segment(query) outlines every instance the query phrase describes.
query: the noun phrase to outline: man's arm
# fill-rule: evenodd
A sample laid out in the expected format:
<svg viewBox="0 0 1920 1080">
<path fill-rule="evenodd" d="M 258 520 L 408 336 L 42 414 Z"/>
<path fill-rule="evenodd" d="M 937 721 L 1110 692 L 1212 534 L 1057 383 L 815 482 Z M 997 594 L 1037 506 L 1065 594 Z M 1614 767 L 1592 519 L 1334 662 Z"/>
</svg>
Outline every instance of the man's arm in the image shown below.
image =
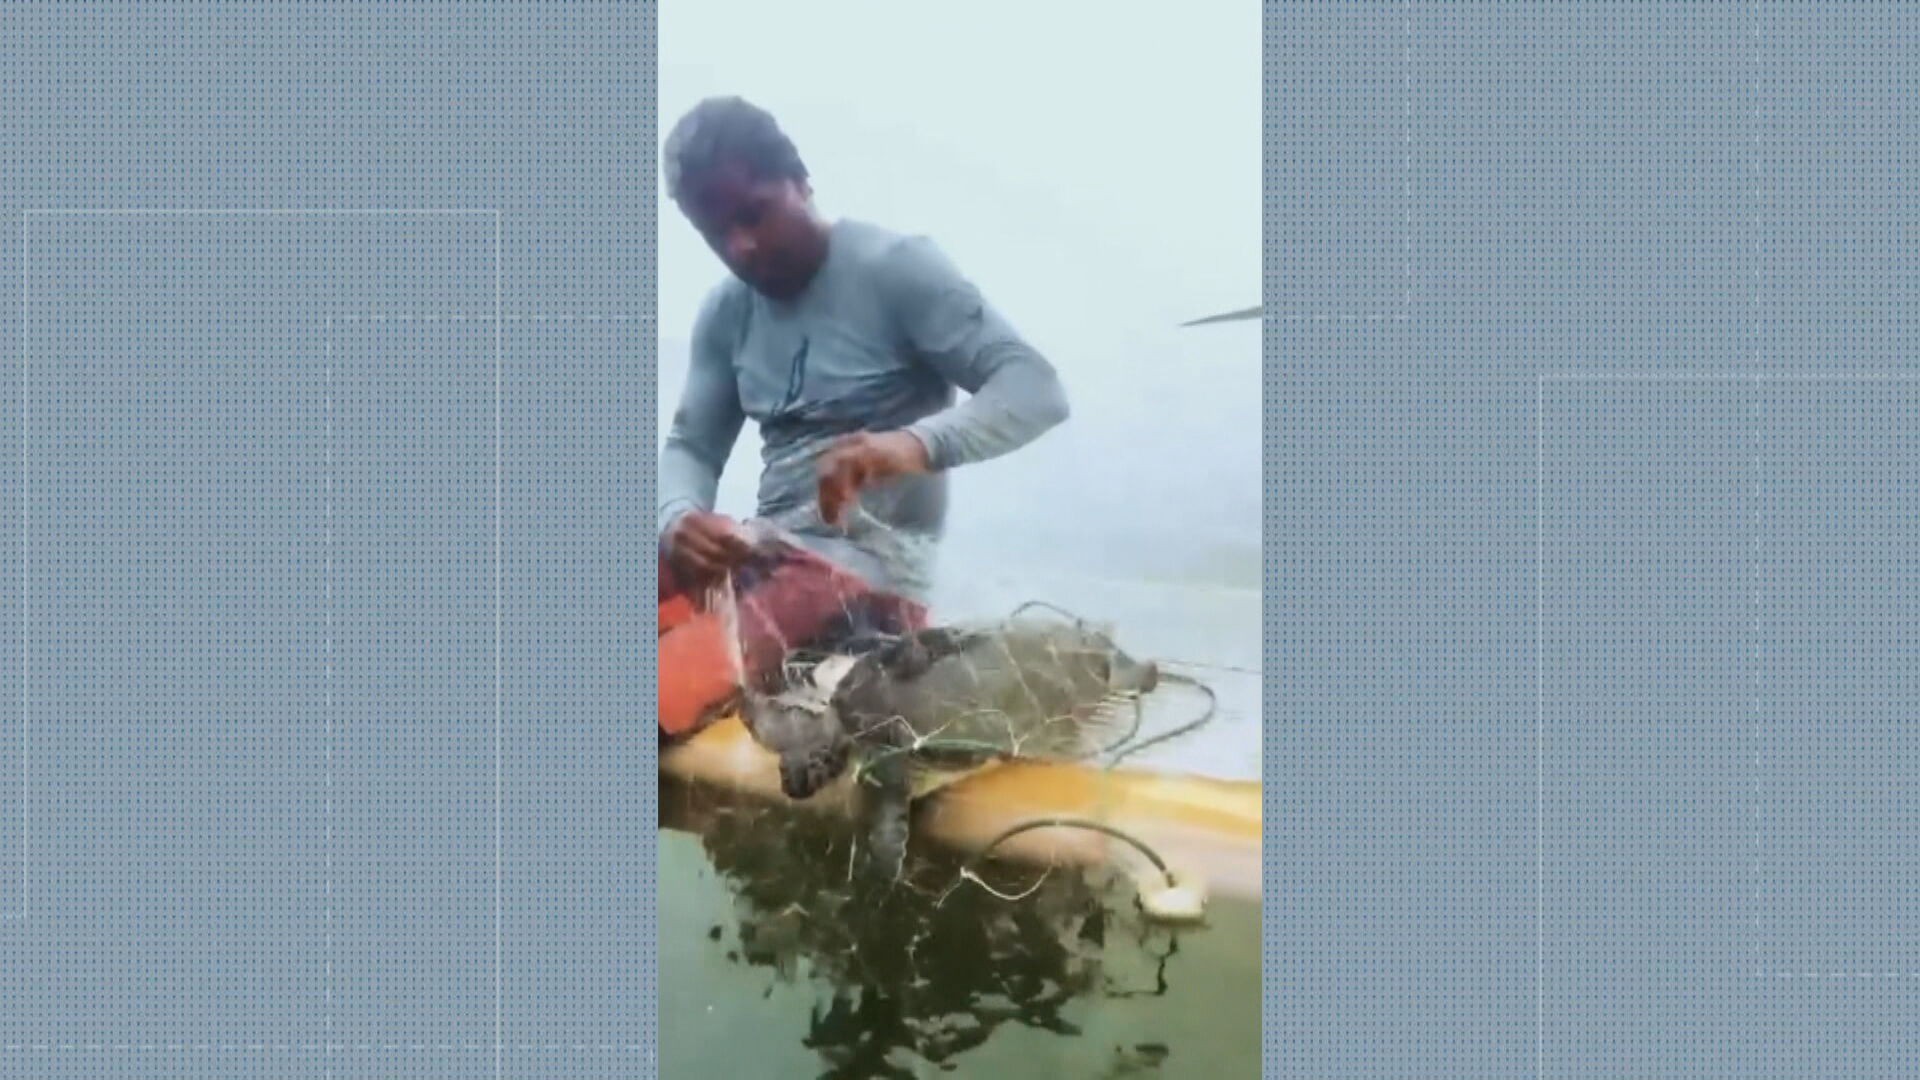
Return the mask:
<svg viewBox="0 0 1920 1080">
<path fill-rule="evenodd" d="M 719 480 L 745 421 L 728 347 L 728 329 L 720 314 L 722 307 L 717 296 L 705 305 L 695 327 L 687 380 L 662 451 L 660 466 L 660 504 L 658 526 L 663 539 L 675 521 L 690 510 L 709 511 L 714 508 Z"/>
<path fill-rule="evenodd" d="M 902 240 L 889 255 L 885 281 L 907 342 L 945 378 L 968 393 L 967 399 L 906 428 L 926 446 L 929 469 L 940 470 L 992 459 L 1025 445 L 1068 418 L 1070 411 L 1065 391 L 1053 366 L 1019 335 L 929 239 L 915 237 Z"/>
</svg>

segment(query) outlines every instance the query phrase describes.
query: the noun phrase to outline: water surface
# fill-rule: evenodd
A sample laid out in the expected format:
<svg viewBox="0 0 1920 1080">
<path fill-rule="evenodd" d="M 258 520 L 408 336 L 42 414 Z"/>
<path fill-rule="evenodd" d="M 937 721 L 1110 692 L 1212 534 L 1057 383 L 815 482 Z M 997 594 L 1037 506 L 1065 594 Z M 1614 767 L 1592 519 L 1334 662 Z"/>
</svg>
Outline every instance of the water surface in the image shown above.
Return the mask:
<svg viewBox="0 0 1920 1080">
<path fill-rule="evenodd" d="M 906 883 L 884 888 L 849 876 L 849 827 L 824 815 L 762 805 L 677 782 L 663 787 L 660 844 L 661 1073 L 668 1076 L 867 1077 L 1257 1077 L 1261 990 L 1258 906 L 1216 897 L 1204 927 L 1171 930 L 1141 919 L 1130 883 L 1087 872 L 987 865 L 980 877 L 1010 901 L 958 876 L 959 860 L 936 851 L 916 851 Z"/>
</svg>

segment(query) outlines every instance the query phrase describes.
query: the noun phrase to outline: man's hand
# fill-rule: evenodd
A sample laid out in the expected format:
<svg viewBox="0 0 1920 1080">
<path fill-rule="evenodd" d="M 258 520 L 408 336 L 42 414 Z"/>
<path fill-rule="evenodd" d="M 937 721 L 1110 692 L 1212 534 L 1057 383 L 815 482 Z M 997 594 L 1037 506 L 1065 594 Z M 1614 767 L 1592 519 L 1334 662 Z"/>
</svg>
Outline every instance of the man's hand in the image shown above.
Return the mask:
<svg viewBox="0 0 1920 1080">
<path fill-rule="evenodd" d="M 708 511 L 692 510 L 679 517 L 669 531 L 667 541 L 668 558 L 678 572 L 686 575 L 692 582 L 711 583 L 752 554 L 752 546 L 735 523 L 726 516 Z"/>
<path fill-rule="evenodd" d="M 819 501 L 822 518 L 830 525 L 839 527 L 847 509 L 863 487 L 902 475 L 925 473 L 929 470 L 928 450 L 919 438 L 906 430 L 878 433 L 859 433 L 841 438 L 822 456 L 819 466 Z"/>
</svg>

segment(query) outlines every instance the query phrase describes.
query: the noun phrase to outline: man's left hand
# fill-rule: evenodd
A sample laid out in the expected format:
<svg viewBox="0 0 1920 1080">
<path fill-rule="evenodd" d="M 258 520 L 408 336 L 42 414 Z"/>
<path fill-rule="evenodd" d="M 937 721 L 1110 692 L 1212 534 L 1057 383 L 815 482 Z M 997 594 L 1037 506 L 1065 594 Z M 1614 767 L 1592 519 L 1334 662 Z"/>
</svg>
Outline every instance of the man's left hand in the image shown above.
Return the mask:
<svg viewBox="0 0 1920 1080">
<path fill-rule="evenodd" d="M 819 468 L 819 501 L 822 518 L 830 525 L 839 527 L 846 510 L 863 487 L 899 476 L 929 472 L 928 450 L 918 437 L 904 430 L 877 433 L 859 433 L 839 439 L 821 458 Z"/>
</svg>

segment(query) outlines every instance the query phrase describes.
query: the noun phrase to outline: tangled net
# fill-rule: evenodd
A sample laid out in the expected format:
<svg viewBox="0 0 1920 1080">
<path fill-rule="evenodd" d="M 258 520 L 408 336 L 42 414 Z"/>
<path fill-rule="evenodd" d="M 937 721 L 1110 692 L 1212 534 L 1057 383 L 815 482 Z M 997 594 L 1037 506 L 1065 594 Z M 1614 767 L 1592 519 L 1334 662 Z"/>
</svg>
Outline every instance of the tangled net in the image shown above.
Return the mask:
<svg viewBox="0 0 1920 1080">
<path fill-rule="evenodd" d="M 756 739 L 781 757 L 782 784 L 790 796 L 804 799 L 849 768 L 857 779 L 902 799 L 924 795 L 960 773 L 997 761 L 1020 759 L 1102 763 L 1107 769 L 1150 747 L 1190 734 L 1212 721 L 1218 701 L 1206 683 L 1129 657 L 1105 629 L 1044 600 L 1022 603 L 1001 620 L 932 628 L 912 605 L 881 593 L 775 531 L 758 537 L 761 556 L 739 569 L 708 599 L 728 623 L 742 711 Z M 1199 714 L 1164 731 L 1144 736 L 1146 698 L 1164 686 L 1186 685 L 1205 699 Z M 1167 890 L 1177 885 L 1162 858 L 1138 838 L 1099 822 L 1050 818 L 1048 827 L 1087 828 L 1113 835 L 1142 852 L 1162 872 Z M 875 848 L 904 844 L 905 816 L 895 832 L 876 825 Z M 1003 840 L 1040 824 L 1028 823 L 992 841 L 983 857 Z M 963 868 L 960 882 L 980 880 L 970 868 Z"/>
<path fill-rule="evenodd" d="M 926 756 L 947 753 L 1085 761 L 1102 759 L 1109 767 L 1146 749 L 1195 732 L 1213 719 L 1218 701 L 1211 687 L 1197 679 L 1157 667 L 1144 693 L 1114 685 L 1107 694 L 1089 697 L 1086 683 L 1102 681 L 1091 669 L 1105 663 L 1138 664 L 1113 641 L 1110 630 L 1048 601 L 1034 599 L 1020 604 L 1000 621 L 979 620 L 940 629 L 988 637 L 1039 624 L 1030 614 L 1044 611 L 1056 619 L 1055 641 L 1042 643 L 1051 656 L 1009 655 L 1009 647 L 985 649 L 961 660 L 972 669 L 951 701 L 931 703 L 964 720 L 996 720 L 984 738 L 960 739 L 937 734 L 918 717 L 890 717 L 913 731 L 909 746 L 894 752 Z M 870 588 L 860 578 L 812 554 L 784 533 L 764 528 L 755 535 L 761 555 L 718 584 L 706 599 L 727 621 L 741 701 L 770 698 L 813 681 L 824 663 L 869 655 L 925 628 L 924 613 L 914 605 Z M 1204 708 L 1190 720 L 1144 738 L 1144 701 L 1155 685 L 1185 685 L 1205 698 Z M 1115 737 L 1090 744 L 1062 733 L 1066 729 L 1107 730 L 1123 715 L 1126 727 Z"/>
</svg>

